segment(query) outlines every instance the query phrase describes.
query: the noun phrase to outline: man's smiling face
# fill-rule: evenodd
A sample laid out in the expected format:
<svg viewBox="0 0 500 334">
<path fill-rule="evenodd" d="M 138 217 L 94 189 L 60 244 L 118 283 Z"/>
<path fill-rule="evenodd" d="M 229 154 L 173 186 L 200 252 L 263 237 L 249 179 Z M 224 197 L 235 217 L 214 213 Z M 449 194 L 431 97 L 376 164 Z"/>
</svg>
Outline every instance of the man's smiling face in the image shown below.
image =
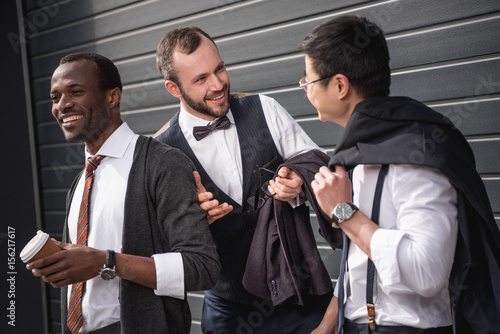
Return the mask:
<svg viewBox="0 0 500 334">
<path fill-rule="evenodd" d="M 207 37 L 202 37 L 202 41 L 199 47 L 192 53 L 188 55 L 176 50 L 173 55 L 174 66 L 178 76 L 178 86 L 183 104 L 184 108 L 193 115 L 210 120 L 224 116 L 227 114 L 229 107 L 229 78 L 223 62 L 215 45 Z"/>
<path fill-rule="evenodd" d="M 106 92 L 101 89 L 99 79 L 98 81 L 97 67 L 94 63 L 88 60 L 78 60 L 62 64 L 56 69 L 52 77 L 50 94 L 52 102 L 52 113 L 60 126 L 68 142 L 84 142 L 88 144 L 99 142 L 102 137 L 104 132 L 111 122 L 111 111 L 106 105 Z"/>
</svg>

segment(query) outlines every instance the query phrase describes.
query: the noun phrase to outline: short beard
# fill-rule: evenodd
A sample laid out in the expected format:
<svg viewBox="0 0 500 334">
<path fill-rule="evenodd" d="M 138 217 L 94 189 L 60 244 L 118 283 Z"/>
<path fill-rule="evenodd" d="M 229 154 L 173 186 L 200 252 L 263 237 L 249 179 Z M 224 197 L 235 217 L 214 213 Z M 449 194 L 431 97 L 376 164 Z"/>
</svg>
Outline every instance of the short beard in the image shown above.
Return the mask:
<svg viewBox="0 0 500 334">
<path fill-rule="evenodd" d="M 228 106 L 223 110 L 217 113 L 210 109 L 207 105 L 202 102 L 197 102 L 190 98 L 190 96 L 186 94 L 182 87 L 178 84 L 179 89 L 183 99 L 189 107 L 195 110 L 200 113 L 211 117 L 218 118 L 222 117 L 227 115 L 229 108 L 229 104 L 230 88 L 229 84 L 226 86 L 224 86 L 221 92 L 227 91 L 226 102 L 224 103 Z"/>
</svg>

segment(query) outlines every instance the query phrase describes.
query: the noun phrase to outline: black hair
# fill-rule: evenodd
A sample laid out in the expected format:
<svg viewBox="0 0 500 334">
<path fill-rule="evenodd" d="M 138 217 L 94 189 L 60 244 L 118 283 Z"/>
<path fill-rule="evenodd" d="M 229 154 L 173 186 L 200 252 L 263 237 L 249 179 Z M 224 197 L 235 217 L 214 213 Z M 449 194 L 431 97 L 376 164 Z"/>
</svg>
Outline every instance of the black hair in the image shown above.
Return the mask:
<svg viewBox="0 0 500 334">
<path fill-rule="evenodd" d="M 389 96 L 391 83 L 389 61 L 390 59 L 386 40 L 382 31 L 378 26 L 365 18 L 352 15 L 347 15 L 331 19 L 317 26 L 304 40 L 298 48 L 311 59 L 313 68 L 321 78 L 329 78 L 339 73 L 344 75 L 348 78 L 350 83 L 363 98 L 367 98 L 375 96 Z M 330 80 L 322 80 L 320 84 L 327 86 Z"/>
<path fill-rule="evenodd" d="M 59 63 L 60 65 L 71 62 L 82 60 L 87 60 L 92 62 L 96 65 L 99 85 L 101 90 L 105 90 L 112 89 L 118 87 L 122 92 L 122 85 L 118 69 L 111 60 L 101 55 L 95 53 L 89 52 L 79 52 L 67 55 L 62 58 Z"/>
</svg>

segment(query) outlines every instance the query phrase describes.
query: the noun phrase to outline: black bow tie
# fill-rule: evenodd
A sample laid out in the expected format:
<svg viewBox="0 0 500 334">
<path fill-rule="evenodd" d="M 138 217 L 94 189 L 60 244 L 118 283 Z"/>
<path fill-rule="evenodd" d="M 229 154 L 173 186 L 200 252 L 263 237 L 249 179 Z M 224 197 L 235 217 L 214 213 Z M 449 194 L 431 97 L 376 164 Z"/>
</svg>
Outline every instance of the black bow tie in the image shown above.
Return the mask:
<svg viewBox="0 0 500 334">
<path fill-rule="evenodd" d="M 220 118 L 211 124 L 206 126 L 197 126 L 193 127 L 193 134 L 196 140 L 198 141 L 204 138 L 214 130 L 221 129 L 226 129 L 230 127 L 230 120 L 226 117 L 228 116 L 223 116 L 225 117 Z"/>
</svg>

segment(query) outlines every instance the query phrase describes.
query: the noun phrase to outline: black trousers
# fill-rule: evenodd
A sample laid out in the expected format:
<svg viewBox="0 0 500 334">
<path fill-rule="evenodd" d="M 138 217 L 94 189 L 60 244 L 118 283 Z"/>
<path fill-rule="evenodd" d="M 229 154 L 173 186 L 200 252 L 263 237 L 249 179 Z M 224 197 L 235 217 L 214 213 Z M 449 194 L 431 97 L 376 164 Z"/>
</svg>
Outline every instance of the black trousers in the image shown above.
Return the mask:
<svg viewBox="0 0 500 334">
<path fill-rule="evenodd" d="M 206 334 L 292 334 L 309 333 L 317 327 L 321 321 L 332 297 L 332 291 L 324 295 L 312 297 L 305 306 L 292 305 L 284 304 L 286 305 L 273 306 L 271 301 L 263 300 L 256 300 L 253 306 L 240 304 L 229 301 L 216 296 L 206 290 L 201 323 L 202 332 Z"/>
<path fill-rule="evenodd" d="M 424 329 L 405 326 L 389 326 L 377 325 L 375 330 L 370 330 L 367 323 L 365 324 L 359 324 L 347 321 L 346 322 L 343 327 L 343 334 L 370 334 L 374 333 L 381 334 L 453 334 L 452 326 L 433 328 Z"/>
</svg>

